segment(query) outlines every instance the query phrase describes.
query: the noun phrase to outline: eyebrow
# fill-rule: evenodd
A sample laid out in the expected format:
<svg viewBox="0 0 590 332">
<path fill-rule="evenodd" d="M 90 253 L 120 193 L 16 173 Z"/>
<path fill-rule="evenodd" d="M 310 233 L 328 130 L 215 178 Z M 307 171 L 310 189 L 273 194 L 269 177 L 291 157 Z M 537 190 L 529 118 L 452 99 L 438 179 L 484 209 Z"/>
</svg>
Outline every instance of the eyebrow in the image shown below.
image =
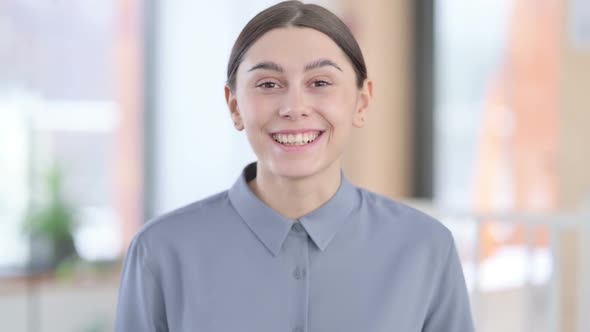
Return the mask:
<svg viewBox="0 0 590 332">
<path fill-rule="evenodd" d="M 258 69 L 262 69 L 275 71 L 280 72 L 284 72 L 283 68 L 279 65 L 275 63 L 270 61 L 265 61 L 267 62 L 262 62 L 257 64 L 248 70 L 248 72 L 250 72 Z"/>
<path fill-rule="evenodd" d="M 339 70 L 342 71 L 342 69 L 332 61 L 328 59 L 319 59 L 309 64 L 304 67 L 304 71 L 307 71 L 319 68 L 321 67 L 330 66 L 334 67 Z"/>
<path fill-rule="evenodd" d="M 320 59 L 308 64 L 304 67 L 304 71 L 308 71 L 322 67 L 331 66 L 341 71 L 342 69 L 332 61 L 328 59 Z M 263 69 L 267 70 L 276 71 L 282 73 L 284 72 L 284 69 L 279 65 L 271 61 L 266 61 L 257 64 L 248 70 L 250 72 L 259 69 Z"/>
</svg>

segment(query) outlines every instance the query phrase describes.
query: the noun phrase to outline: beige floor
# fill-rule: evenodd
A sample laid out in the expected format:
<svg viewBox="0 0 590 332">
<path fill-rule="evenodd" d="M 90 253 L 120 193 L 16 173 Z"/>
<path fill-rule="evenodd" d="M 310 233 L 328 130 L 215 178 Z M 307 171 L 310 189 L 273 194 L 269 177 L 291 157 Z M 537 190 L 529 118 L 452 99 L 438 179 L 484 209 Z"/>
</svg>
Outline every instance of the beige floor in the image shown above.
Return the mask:
<svg viewBox="0 0 590 332">
<path fill-rule="evenodd" d="M 37 315 L 38 329 L 28 330 L 27 323 L 29 314 L 28 310 L 29 306 L 26 293 L 18 292 L 12 292 L 0 295 L 0 319 L 2 331 L 19 332 L 33 331 L 38 332 L 106 332 L 112 330 L 112 322 L 114 318 L 117 292 L 117 286 L 107 285 L 78 286 L 74 287 L 65 285 L 50 287 L 44 287 L 38 290 L 34 307 L 39 309 Z"/>
</svg>

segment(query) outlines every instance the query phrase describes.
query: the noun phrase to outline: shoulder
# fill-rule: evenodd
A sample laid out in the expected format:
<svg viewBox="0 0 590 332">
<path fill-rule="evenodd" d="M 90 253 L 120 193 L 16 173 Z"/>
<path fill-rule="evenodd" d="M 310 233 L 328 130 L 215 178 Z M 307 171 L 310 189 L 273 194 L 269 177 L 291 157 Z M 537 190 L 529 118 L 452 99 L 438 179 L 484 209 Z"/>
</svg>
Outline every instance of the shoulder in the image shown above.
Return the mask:
<svg viewBox="0 0 590 332">
<path fill-rule="evenodd" d="M 153 242 L 167 239 L 180 239 L 184 234 L 193 233 L 197 229 L 201 227 L 206 227 L 212 221 L 218 218 L 221 214 L 226 213 L 231 206 L 228 197 L 228 192 L 227 190 L 180 207 L 149 220 L 143 225 L 134 237 L 134 241 L 149 242 Z"/>
<path fill-rule="evenodd" d="M 363 188 L 358 188 L 362 198 L 364 213 L 368 215 L 372 223 L 381 229 L 398 237 L 414 243 L 427 243 L 440 249 L 444 247 L 448 248 L 453 240 L 450 230 L 440 221 L 428 214 L 399 201 Z"/>
</svg>

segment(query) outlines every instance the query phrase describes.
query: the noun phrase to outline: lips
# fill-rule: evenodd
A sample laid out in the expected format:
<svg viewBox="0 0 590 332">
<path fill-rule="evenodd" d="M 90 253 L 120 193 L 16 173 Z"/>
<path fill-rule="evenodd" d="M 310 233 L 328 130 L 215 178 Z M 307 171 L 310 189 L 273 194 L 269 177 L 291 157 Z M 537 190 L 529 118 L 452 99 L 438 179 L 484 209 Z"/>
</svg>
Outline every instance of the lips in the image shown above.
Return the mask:
<svg viewBox="0 0 590 332">
<path fill-rule="evenodd" d="M 275 143 L 287 151 L 300 151 L 310 146 L 313 146 L 315 142 L 317 142 L 322 135 L 324 131 L 315 129 L 305 129 L 301 130 L 286 130 L 274 132 L 270 134 L 271 138 L 275 141 Z"/>
</svg>

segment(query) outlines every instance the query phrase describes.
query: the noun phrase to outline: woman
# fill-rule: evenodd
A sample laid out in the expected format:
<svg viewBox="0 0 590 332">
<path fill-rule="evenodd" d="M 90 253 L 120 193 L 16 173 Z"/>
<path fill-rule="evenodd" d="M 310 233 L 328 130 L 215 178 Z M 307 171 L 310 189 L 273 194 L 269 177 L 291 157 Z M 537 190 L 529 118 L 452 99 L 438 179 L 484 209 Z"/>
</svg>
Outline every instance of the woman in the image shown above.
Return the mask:
<svg viewBox="0 0 590 332">
<path fill-rule="evenodd" d="M 349 183 L 341 170 L 340 159 L 354 127 L 363 127 L 372 95 L 372 88 L 360 48 L 348 29 L 334 14 L 316 5 L 287 1 L 264 10 L 249 22 L 238 37 L 230 56 L 225 96 L 236 130 L 245 130 L 258 161 L 248 165 L 230 189 L 167 214 L 146 225 L 132 241 L 123 269 L 115 331 L 228 331 L 275 332 L 282 331 L 353 332 L 405 331 L 451 332 L 473 331 L 467 294 L 459 260 L 450 232 L 437 221 L 413 209 Z"/>
</svg>

